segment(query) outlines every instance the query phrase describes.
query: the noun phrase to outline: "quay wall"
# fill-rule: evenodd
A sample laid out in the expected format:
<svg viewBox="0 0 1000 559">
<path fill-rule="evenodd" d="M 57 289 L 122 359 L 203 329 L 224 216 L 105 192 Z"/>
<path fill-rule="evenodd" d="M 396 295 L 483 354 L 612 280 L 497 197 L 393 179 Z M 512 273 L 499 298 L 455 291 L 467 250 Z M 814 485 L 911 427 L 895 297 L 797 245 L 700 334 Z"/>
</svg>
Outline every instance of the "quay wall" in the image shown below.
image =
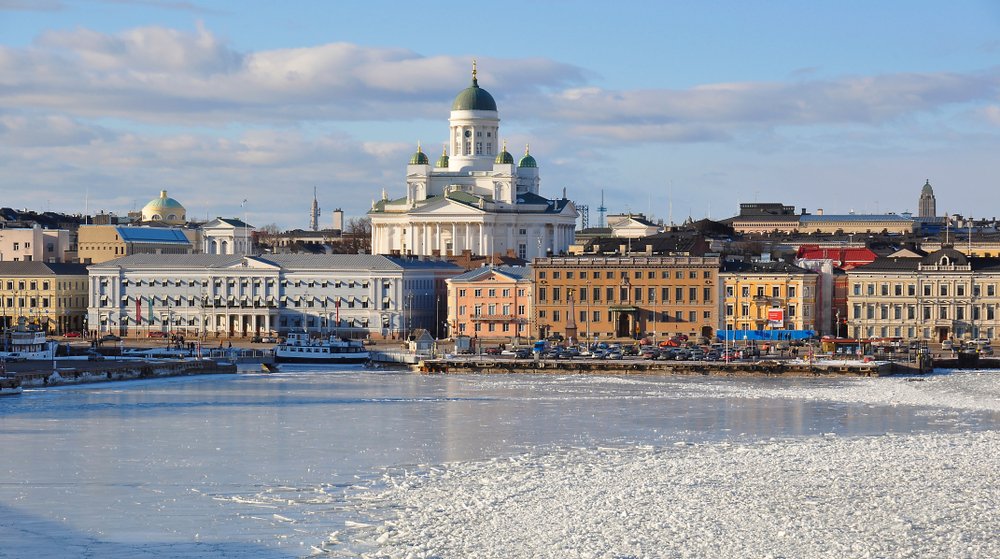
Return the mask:
<svg viewBox="0 0 1000 559">
<path fill-rule="evenodd" d="M 103 366 L 84 369 L 62 368 L 55 370 L 17 372 L 16 376 L 20 379 L 22 387 L 31 388 L 76 384 L 133 380 L 209 374 L 232 374 L 237 372 L 236 364 L 226 362 L 219 362 L 211 360 L 158 363 L 145 362 L 109 363 Z"/>
<path fill-rule="evenodd" d="M 431 373 L 471 373 L 494 374 L 526 373 L 539 374 L 653 374 L 714 376 L 782 376 L 795 377 L 840 376 L 878 377 L 896 374 L 916 374 L 928 372 L 929 368 L 922 368 L 904 363 L 873 362 L 869 363 L 821 364 L 797 363 L 778 361 L 738 362 L 664 362 L 644 360 L 607 361 L 585 360 L 544 360 L 484 359 L 428 359 L 420 362 L 415 368 L 418 372 Z"/>
</svg>

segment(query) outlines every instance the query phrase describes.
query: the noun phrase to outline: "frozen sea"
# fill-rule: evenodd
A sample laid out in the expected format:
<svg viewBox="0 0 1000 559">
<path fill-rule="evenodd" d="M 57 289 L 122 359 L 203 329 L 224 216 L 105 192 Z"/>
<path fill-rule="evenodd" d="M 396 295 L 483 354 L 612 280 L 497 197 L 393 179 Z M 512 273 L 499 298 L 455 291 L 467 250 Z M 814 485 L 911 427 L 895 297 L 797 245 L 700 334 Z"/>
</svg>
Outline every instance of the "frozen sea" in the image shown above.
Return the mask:
<svg viewBox="0 0 1000 559">
<path fill-rule="evenodd" d="M 476 557 L 629 558 L 648 557 L 999 557 L 1000 549 L 1000 371 L 947 372 L 922 378 L 745 379 L 639 376 L 416 375 L 402 372 L 329 371 L 290 367 L 280 374 L 190 377 L 26 391 L 19 397 L 0 398 L 0 558 L 69 557 L 107 558 Z"/>
</svg>

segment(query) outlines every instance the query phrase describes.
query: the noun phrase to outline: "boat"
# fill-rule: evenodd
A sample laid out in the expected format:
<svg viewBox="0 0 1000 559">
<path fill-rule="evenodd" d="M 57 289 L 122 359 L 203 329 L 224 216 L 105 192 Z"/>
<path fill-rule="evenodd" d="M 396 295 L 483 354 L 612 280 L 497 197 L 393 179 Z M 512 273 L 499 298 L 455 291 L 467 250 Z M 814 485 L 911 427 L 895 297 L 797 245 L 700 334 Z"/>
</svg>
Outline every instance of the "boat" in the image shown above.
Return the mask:
<svg viewBox="0 0 1000 559">
<path fill-rule="evenodd" d="M 0 375 L 0 396 L 17 395 L 22 393 L 22 388 L 20 378 L 15 376 Z"/>
<path fill-rule="evenodd" d="M 57 342 L 47 340 L 46 332 L 26 326 L 22 318 L 18 326 L 6 329 L 0 342 L 0 359 L 10 362 L 34 360 L 53 360 Z"/>
<path fill-rule="evenodd" d="M 331 336 L 327 338 L 313 338 L 306 332 L 290 333 L 286 340 L 275 347 L 274 354 L 276 363 L 323 363 L 346 364 L 361 364 L 367 362 L 371 356 L 361 341 L 357 340 L 342 339 L 335 336 Z"/>
</svg>

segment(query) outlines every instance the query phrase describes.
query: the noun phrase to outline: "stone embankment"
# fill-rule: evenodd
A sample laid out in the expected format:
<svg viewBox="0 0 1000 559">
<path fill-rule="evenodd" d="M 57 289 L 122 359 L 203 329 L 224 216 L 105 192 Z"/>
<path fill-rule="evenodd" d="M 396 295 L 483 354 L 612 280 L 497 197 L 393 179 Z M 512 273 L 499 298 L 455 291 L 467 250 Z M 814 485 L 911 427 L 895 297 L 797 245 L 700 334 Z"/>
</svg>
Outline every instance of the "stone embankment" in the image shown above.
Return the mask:
<svg viewBox="0 0 1000 559">
<path fill-rule="evenodd" d="M 558 360 L 462 358 L 458 359 L 429 359 L 420 362 L 414 369 L 426 373 L 474 373 L 497 374 L 520 373 L 545 374 L 645 374 L 741 376 L 788 376 L 803 377 L 826 376 L 855 376 L 872 377 L 896 374 L 917 374 L 931 371 L 928 366 L 921 367 L 914 363 L 864 362 L 851 361 L 841 362 L 807 363 L 799 361 L 766 360 L 751 362 L 699 362 L 636 360 L 613 361 L 580 359 Z"/>
<path fill-rule="evenodd" d="M 51 366 L 50 362 L 38 362 L 40 369 L 19 371 L 11 374 L 20 379 L 22 387 L 29 388 L 101 382 L 132 380 L 208 374 L 229 374 L 236 373 L 236 365 L 230 362 L 205 359 L 162 362 L 142 361 L 109 361 L 85 367 L 58 367 L 54 370 L 44 369 L 46 365 Z"/>
</svg>

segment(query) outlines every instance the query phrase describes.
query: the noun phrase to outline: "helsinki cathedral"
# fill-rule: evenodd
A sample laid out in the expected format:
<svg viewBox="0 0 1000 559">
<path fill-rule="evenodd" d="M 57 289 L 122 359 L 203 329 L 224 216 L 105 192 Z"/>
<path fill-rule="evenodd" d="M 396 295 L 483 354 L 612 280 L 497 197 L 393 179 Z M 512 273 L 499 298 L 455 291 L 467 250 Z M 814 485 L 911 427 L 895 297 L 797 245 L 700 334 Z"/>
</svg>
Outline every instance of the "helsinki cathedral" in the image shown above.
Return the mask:
<svg viewBox="0 0 1000 559">
<path fill-rule="evenodd" d="M 468 249 L 473 255 L 506 254 L 509 250 L 522 259 L 561 254 L 573 243 L 578 213 L 572 201 L 565 198 L 551 199 L 539 195 L 540 180 L 537 163 L 527 148 L 518 162 L 509 152 L 500 134 L 498 108 L 491 94 L 479 86 L 474 62 L 471 85 L 457 94 L 451 107 L 448 140 L 442 153 L 433 165 L 419 145 L 407 165 L 405 196 L 391 200 L 383 190 L 382 199 L 373 203 L 370 211 L 373 254 L 429 255 L 458 255 Z"/>
</svg>

